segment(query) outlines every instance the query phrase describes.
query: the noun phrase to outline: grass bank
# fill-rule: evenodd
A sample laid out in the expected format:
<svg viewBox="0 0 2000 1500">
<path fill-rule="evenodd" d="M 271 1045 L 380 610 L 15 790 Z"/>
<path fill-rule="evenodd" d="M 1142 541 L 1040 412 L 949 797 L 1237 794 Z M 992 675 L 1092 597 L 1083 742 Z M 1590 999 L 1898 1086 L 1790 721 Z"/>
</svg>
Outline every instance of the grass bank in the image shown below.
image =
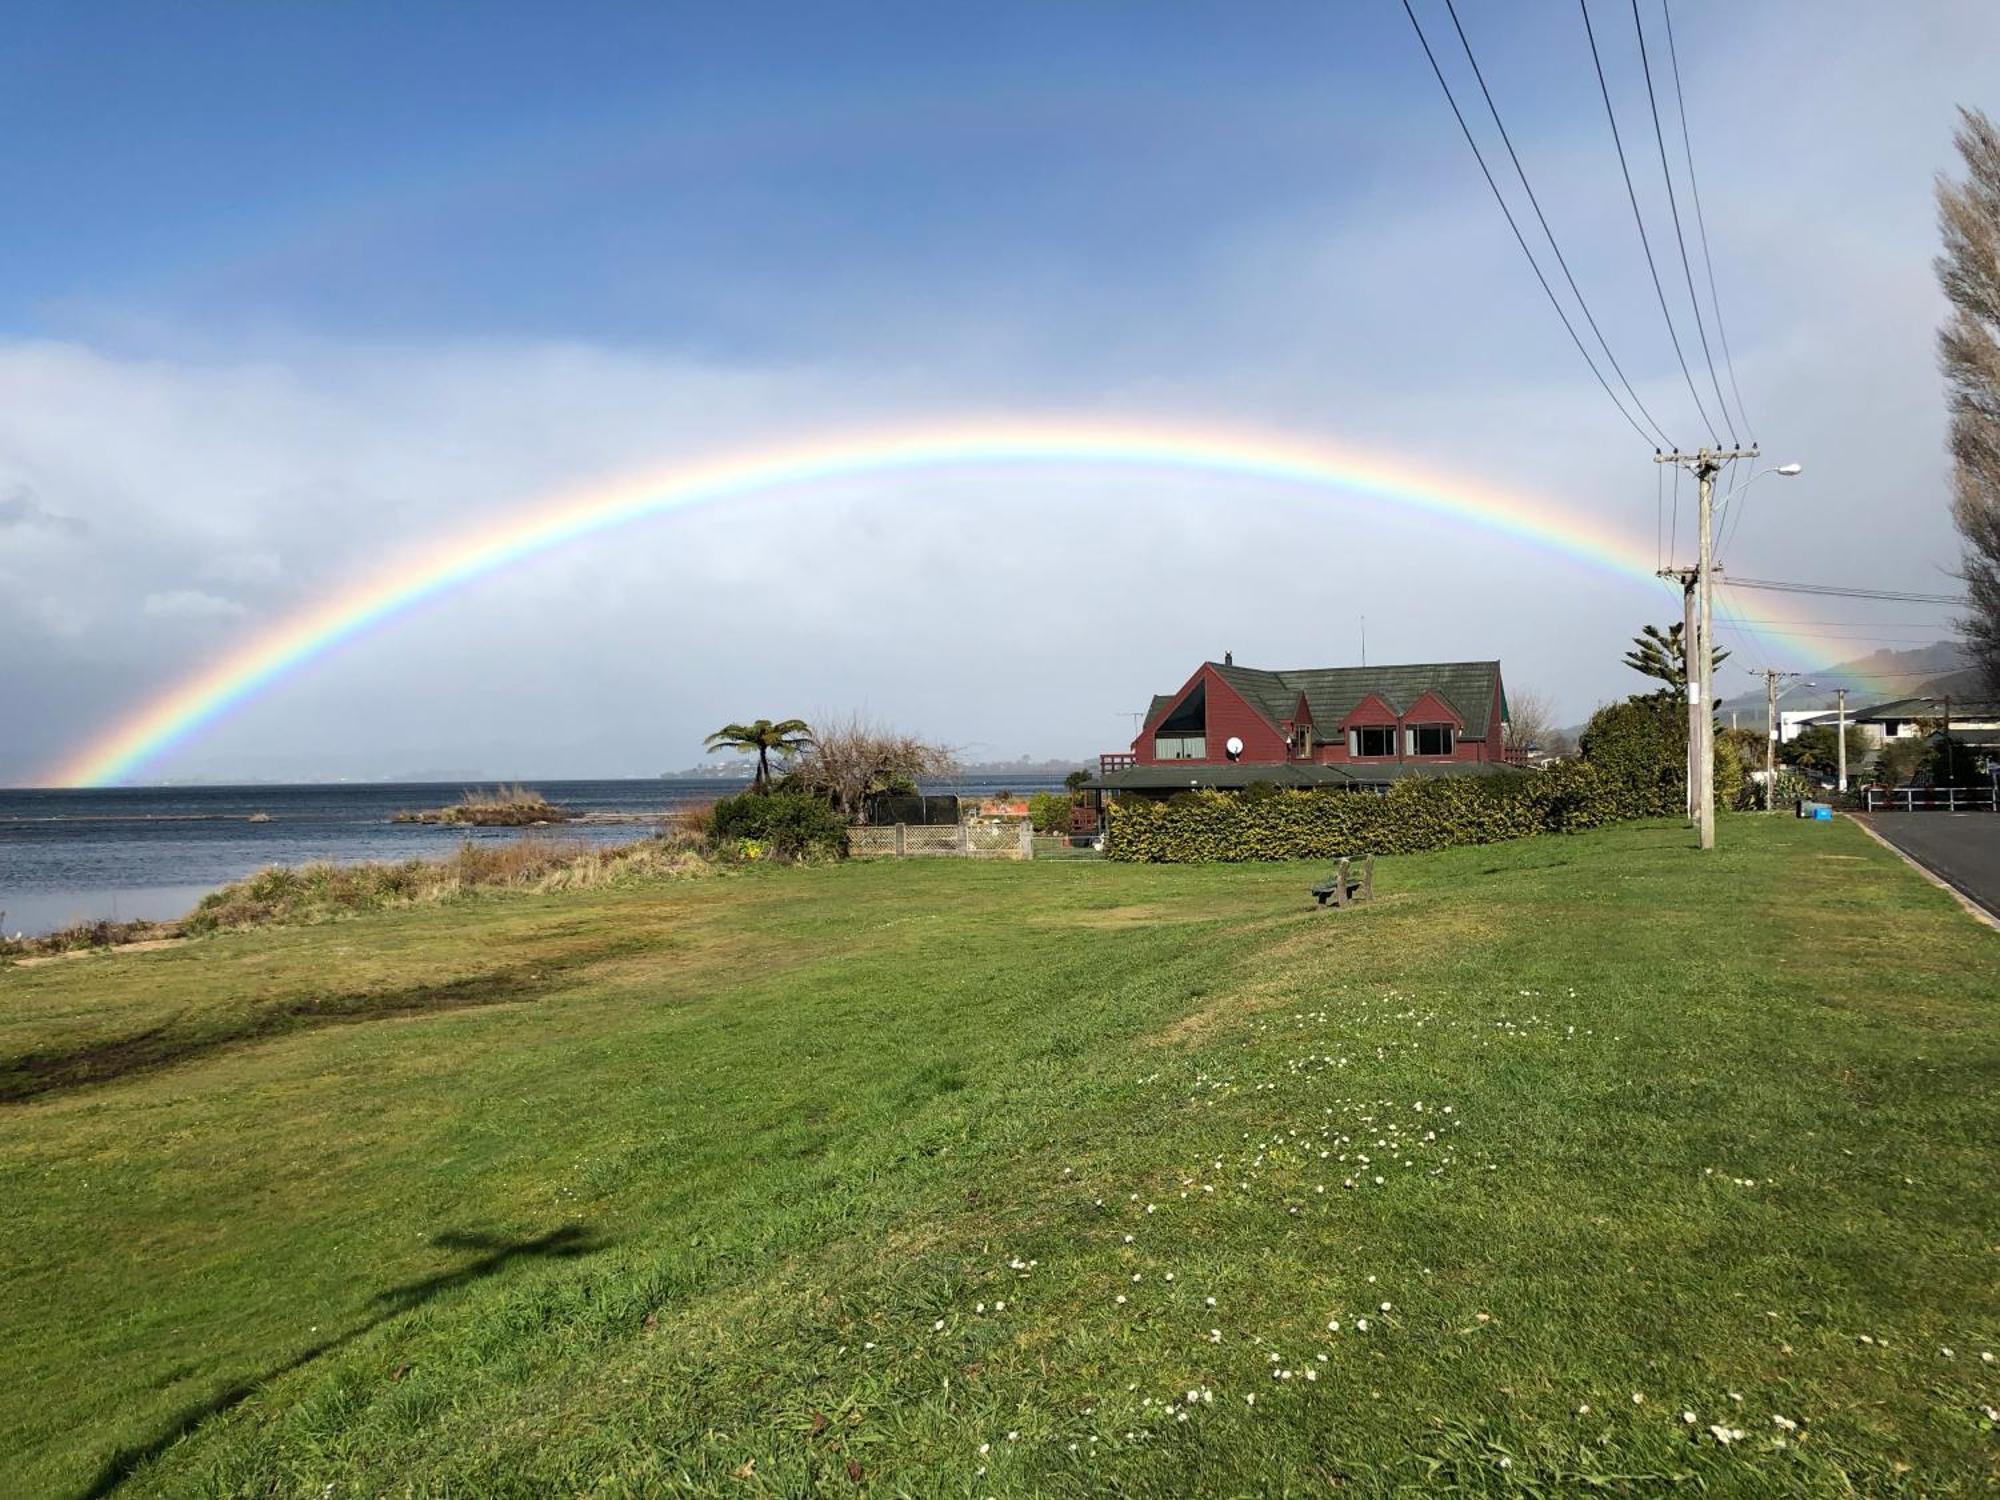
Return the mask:
<svg viewBox="0 0 2000 1500">
<path fill-rule="evenodd" d="M 1661 825 L 1378 861 L 1378 901 L 1338 915 L 1307 909 L 1311 868 L 919 861 L 765 870 L 399 910 L 0 975 L 0 1307 L 0 1468 L 32 1494 L 922 1494 L 1457 1493 L 1978 1494 L 1994 1485 L 2000 1310 L 1993 1238 L 1999 940 L 1847 824 L 1733 818 L 1709 859 Z"/>
<path fill-rule="evenodd" d="M 11 959 L 35 959 L 144 942 L 155 943 L 262 926 L 310 924 L 405 906 L 448 902 L 476 894 L 520 890 L 576 890 L 628 879 L 653 879 L 704 872 L 710 864 L 685 838 L 667 834 L 616 845 L 530 836 L 502 843 L 464 843 L 443 858 L 343 863 L 321 861 L 295 866 L 271 866 L 207 893 L 187 916 L 167 922 L 98 920 L 33 937 L 0 938 L 0 967 Z"/>
</svg>

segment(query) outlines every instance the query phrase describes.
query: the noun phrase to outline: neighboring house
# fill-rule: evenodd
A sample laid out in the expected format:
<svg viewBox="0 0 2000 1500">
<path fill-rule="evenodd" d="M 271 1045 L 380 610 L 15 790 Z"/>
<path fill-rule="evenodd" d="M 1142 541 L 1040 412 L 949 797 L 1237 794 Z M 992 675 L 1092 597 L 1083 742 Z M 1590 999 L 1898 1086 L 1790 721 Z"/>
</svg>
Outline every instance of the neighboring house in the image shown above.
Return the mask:
<svg viewBox="0 0 2000 1500">
<path fill-rule="evenodd" d="M 1934 732 L 1948 724 L 1955 739 L 1975 735 L 1988 737 L 2000 731 L 2000 701 L 1935 696 L 1902 698 L 1856 710 L 1849 714 L 1849 721 L 1873 728 L 1886 740 L 1903 739 Z"/>
<path fill-rule="evenodd" d="M 1849 710 L 1847 724 L 1859 727 L 1871 749 L 1893 742 L 1913 740 L 1938 734 L 1948 724 L 1953 742 L 1986 756 L 2000 752 L 2000 701 L 1970 697 L 1919 694 Z M 1839 721 L 1838 712 L 1821 712 L 1801 723 L 1834 727 Z"/>
<path fill-rule="evenodd" d="M 1237 666 L 1227 654 L 1221 662 L 1204 662 L 1177 691 L 1155 697 L 1130 751 L 1103 756 L 1095 786 L 1104 790 L 1162 793 L 1194 787 L 1233 788 L 1263 781 L 1282 786 L 1381 787 L 1407 776 L 1483 774 L 1505 768 L 1504 731 L 1507 709 L 1498 661 L 1269 671 Z"/>
</svg>

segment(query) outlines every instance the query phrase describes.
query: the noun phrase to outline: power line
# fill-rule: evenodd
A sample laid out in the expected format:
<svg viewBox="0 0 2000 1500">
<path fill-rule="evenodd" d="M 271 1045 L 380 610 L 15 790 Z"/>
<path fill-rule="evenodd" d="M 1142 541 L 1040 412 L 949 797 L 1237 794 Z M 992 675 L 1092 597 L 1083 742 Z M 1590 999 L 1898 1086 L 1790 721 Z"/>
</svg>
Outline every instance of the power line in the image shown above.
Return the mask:
<svg viewBox="0 0 2000 1500">
<path fill-rule="evenodd" d="M 1791 628 L 1806 626 L 1827 626 L 1850 627 L 1859 629 L 1874 628 L 1901 629 L 1938 629 L 1934 622 L 1914 620 L 1869 622 L 1857 620 L 1796 620 L 1787 618 L 1738 616 L 1749 623 Z"/>
<path fill-rule="evenodd" d="M 1773 581 L 1730 576 L 1724 581 L 1731 587 L 1837 597 L 1928 603 L 1962 606 L 1966 602 L 1962 596 L 1903 591 L 1851 588 L 1816 584 Z"/>
<path fill-rule="evenodd" d="M 1681 466 L 1673 465 L 1674 472 L 1672 506 L 1672 518 L 1669 530 L 1669 543 L 1670 555 L 1677 542 L 1678 506 Z"/>
<path fill-rule="evenodd" d="M 1664 484 L 1665 478 L 1663 466 L 1656 465 L 1656 574 L 1664 568 L 1666 555 L 1664 538 L 1665 506 Z"/>
<path fill-rule="evenodd" d="M 1427 59 L 1466 141 L 1516 240 L 1547 297 L 1579 353 L 1620 414 L 1648 446 L 1655 446 L 1655 439 L 1644 430 L 1616 395 L 1588 351 L 1549 283 L 1498 186 L 1470 129 L 1408 0 L 1401 1 Z"/>
<path fill-rule="evenodd" d="M 1692 151 L 1672 25 L 1669 0 L 1660 0 L 1688 169 L 1689 181 L 1714 314 L 1737 409 L 1754 444 L 1756 437 L 1741 398 L 1718 296 L 1702 206 L 1693 163 Z"/>
<path fill-rule="evenodd" d="M 1454 0 L 1445 0 L 1446 8 L 1465 55 L 1521 184 L 1567 283 L 1608 362 L 1635 406 L 1651 427 L 1660 445 L 1669 448 L 1677 447 L 1646 407 L 1611 350 L 1570 269 L 1529 181 L 1480 68 L 1455 8 Z"/>
<path fill-rule="evenodd" d="M 1637 0 L 1630 0 L 1638 40 L 1641 62 L 1669 204 L 1671 219 L 1704 357 L 1719 406 L 1722 410 L 1732 446 L 1737 446 L 1737 437 L 1721 388 L 1708 342 L 1687 252 L 1658 109 L 1643 25 Z"/>
<path fill-rule="evenodd" d="M 1739 471 L 1732 469 L 1732 481 L 1730 489 L 1725 495 L 1723 503 L 1726 507 L 1732 501 L 1737 502 L 1734 511 L 1725 519 L 1726 531 L 1717 552 L 1718 565 L 1723 556 L 1733 545 L 1734 537 L 1740 529 L 1747 505 L 1741 497 L 1747 492 L 1752 475 L 1746 480 Z"/>
<path fill-rule="evenodd" d="M 1715 608 L 1722 615 L 1725 626 L 1730 629 L 1750 656 L 1761 664 L 1763 670 L 1769 670 L 1769 661 L 1762 636 L 1740 620 L 1724 597 L 1718 593 L 1714 599 Z"/>
<path fill-rule="evenodd" d="M 1671 316 L 1630 175 L 1629 169 L 1589 15 L 1587 0 L 1579 0 L 1593 61 L 1628 195 L 1662 313 L 1690 394 L 1712 441 L 1716 440 L 1715 426 L 1708 417 L 1695 386 Z"/>
</svg>

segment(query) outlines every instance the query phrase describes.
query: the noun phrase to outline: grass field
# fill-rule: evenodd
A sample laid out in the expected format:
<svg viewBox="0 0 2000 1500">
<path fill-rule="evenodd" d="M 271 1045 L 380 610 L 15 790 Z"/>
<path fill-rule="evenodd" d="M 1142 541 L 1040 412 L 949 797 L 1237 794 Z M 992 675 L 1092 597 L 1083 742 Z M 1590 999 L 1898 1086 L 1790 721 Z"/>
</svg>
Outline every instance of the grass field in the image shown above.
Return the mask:
<svg viewBox="0 0 2000 1500">
<path fill-rule="evenodd" d="M 1310 911 L 1305 867 L 1157 868 L 1089 861 L 864 863 L 475 900 L 0 972 L 0 1485 L 5 1495 L 1228 1495 L 1446 1493 L 1979 1494 L 2000 1482 L 2000 1183 L 2000 941 L 1851 826 L 1730 818 L 1712 858 L 1664 824 L 1380 862 L 1372 907 Z"/>
</svg>

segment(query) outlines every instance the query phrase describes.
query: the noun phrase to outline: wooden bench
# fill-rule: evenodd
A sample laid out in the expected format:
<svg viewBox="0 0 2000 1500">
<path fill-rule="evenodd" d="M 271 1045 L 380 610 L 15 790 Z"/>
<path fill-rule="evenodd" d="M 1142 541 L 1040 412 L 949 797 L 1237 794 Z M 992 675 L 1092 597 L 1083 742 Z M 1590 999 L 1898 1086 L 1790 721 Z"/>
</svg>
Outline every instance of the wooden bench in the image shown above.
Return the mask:
<svg viewBox="0 0 2000 1500">
<path fill-rule="evenodd" d="M 1331 901 L 1336 907 L 1347 907 L 1352 901 L 1372 899 L 1373 853 L 1364 857 L 1358 880 L 1350 876 L 1351 859 L 1345 856 L 1338 860 L 1333 877 L 1329 880 L 1313 887 L 1311 893 L 1316 899 L 1319 906 L 1324 907 Z"/>
</svg>

